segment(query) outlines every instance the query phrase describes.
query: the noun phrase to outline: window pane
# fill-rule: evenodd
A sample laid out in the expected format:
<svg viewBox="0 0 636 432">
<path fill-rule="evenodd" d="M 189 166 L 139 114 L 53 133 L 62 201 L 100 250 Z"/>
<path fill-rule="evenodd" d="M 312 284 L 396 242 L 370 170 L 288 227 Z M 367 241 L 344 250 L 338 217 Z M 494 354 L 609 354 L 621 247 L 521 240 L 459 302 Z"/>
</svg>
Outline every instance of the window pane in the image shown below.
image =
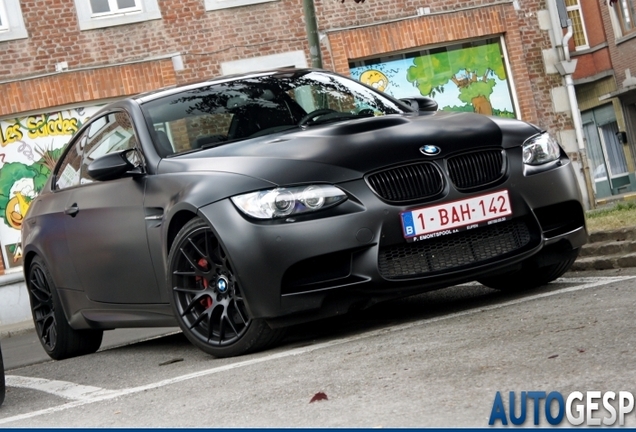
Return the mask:
<svg viewBox="0 0 636 432">
<path fill-rule="evenodd" d="M 626 174 L 628 170 L 624 152 L 621 145 L 618 141 L 616 134 L 618 131 L 618 125 L 616 121 L 600 126 L 601 131 L 602 131 L 606 147 L 608 159 L 610 166 L 610 171 L 613 176 L 622 174 Z"/>
<path fill-rule="evenodd" d="M 84 149 L 84 154 L 81 172 L 81 183 L 86 184 L 94 181 L 87 173 L 88 165 L 96 159 L 107 154 L 129 149 L 135 148 L 136 144 L 136 140 L 131 121 L 126 113 L 121 112 L 107 115 L 93 122 L 90 128 L 88 141 Z"/>
<path fill-rule="evenodd" d="M 92 12 L 95 14 L 101 13 L 110 12 L 109 3 L 108 5 L 108 0 L 90 0 Z"/>
<path fill-rule="evenodd" d="M 619 11 L 620 9 L 619 16 L 622 22 L 623 28 L 626 32 L 633 30 L 634 26 L 633 20 L 635 13 L 635 4 L 634 0 L 620 0 Z"/>
<path fill-rule="evenodd" d="M 118 9 L 133 8 L 137 7 L 136 6 L 136 1 L 134 0 L 117 0 L 117 5 Z"/>
<path fill-rule="evenodd" d="M 580 10 L 572 10 L 568 12 L 568 16 L 572 22 L 573 30 L 573 39 L 576 47 L 588 45 L 585 34 L 581 17 Z"/>
<path fill-rule="evenodd" d="M 82 148 L 85 142 L 85 136 L 71 143 L 71 147 L 58 167 L 58 169 L 55 174 L 55 187 L 58 189 L 62 189 L 78 185 L 79 185 L 81 156 Z"/>
<path fill-rule="evenodd" d="M 0 0 L 0 30 L 5 30 L 7 27 L 7 19 L 5 13 L 4 5 L 4 1 Z"/>
</svg>

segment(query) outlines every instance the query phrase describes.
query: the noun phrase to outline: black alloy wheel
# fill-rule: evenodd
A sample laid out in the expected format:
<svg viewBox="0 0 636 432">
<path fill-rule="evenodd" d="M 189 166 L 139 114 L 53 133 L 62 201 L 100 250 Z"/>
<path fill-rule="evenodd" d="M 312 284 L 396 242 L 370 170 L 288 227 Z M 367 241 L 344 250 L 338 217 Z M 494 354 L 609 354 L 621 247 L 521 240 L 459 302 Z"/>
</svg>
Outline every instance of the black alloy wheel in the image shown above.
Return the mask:
<svg viewBox="0 0 636 432">
<path fill-rule="evenodd" d="M 262 349 L 278 341 L 282 336 L 282 330 L 270 328 L 263 320 L 250 318 L 246 302 L 241 292 L 240 285 L 229 259 L 218 239 L 205 221 L 195 218 L 189 222 L 180 230 L 171 248 L 169 259 L 168 281 L 172 291 L 171 299 L 174 312 L 179 324 L 187 338 L 196 346 L 204 351 L 217 357 L 228 357 L 247 353 Z"/>
<path fill-rule="evenodd" d="M 27 284 L 36 332 L 44 349 L 51 358 L 58 360 L 96 352 L 101 345 L 103 334 L 102 330 L 76 330 L 70 327 L 63 312 L 60 300 L 57 291 L 50 274 L 41 257 L 35 257 L 29 268 Z"/>
</svg>

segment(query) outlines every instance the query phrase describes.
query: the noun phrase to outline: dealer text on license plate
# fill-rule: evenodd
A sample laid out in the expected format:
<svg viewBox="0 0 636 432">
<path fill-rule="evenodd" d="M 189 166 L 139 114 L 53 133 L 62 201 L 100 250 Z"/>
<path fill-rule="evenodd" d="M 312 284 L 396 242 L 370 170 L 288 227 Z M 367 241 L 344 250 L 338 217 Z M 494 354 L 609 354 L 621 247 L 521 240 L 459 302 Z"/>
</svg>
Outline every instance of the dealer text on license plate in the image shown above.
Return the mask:
<svg viewBox="0 0 636 432">
<path fill-rule="evenodd" d="M 475 228 L 484 224 L 498 222 L 509 219 L 512 213 L 508 191 L 505 190 L 457 201 L 403 212 L 401 216 L 404 237 L 409 241 L 417 241 L 452 233 L 467 229 Z"/>
</svg>

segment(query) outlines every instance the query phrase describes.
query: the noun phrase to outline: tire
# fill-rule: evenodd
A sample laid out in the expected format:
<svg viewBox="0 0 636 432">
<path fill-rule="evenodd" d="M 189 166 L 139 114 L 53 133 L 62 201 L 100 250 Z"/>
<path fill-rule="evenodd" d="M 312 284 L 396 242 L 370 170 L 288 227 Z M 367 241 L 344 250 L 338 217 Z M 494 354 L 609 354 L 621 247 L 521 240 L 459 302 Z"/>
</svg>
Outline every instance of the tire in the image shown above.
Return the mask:
<svg viewBox="0 0 636 432">
<path fill-rule="evenodd" d="M 184 334 L 196 347 L 216 357 L 230 357 L 246 354 L 267 348 L 280 341 L 284 335 L 284 329 L 272 329 L 263 319 L 254 319 L 249 316 L 246 300 L 242 295 L 240 285 L 227 254 L 209 226 L 203 219 L 195 218 L 188 222 L 178 233 L 172 245 L 168 259 L 167 283 L 171 290 L 170 298 L 175 316 Z"/>
<path fill-rule="evenodd" d="M 71 327 L 65 317 L 57 289 L 49 272 L 43 260 L 39 257 L 35 257 L 29 267 L 27 285 L 33 318 L 37 335 L 45 351 L 52 359 L 59 360 L 94 353 L 100 348 L 104 331 L 98 330 L 76 330 Z"/>
<path fill-rule="evenodd" d="M 1 406 L 3 402 L 5 397 L 5 377 L 3 360 L 2 355 L 1 346 L 0 348 L 0 400 L 0 404 Z"/>
<path fill-rule="evenodd" d="M 538 265 L 536 260 L 532 258 L 522 263 L 522 267 L 514 271 L 501 274 L 495 276 L 478 279 L 478 282 L 488 287 L 504 291 L 518 291 L 532 289 L 549 283 L 555 280 L 564 274 L 571 266 L 578 256 L 580 249 L 573 250 L 561 253 L 561 258 L 552 264 L 541 266 Z"/>
</svg>

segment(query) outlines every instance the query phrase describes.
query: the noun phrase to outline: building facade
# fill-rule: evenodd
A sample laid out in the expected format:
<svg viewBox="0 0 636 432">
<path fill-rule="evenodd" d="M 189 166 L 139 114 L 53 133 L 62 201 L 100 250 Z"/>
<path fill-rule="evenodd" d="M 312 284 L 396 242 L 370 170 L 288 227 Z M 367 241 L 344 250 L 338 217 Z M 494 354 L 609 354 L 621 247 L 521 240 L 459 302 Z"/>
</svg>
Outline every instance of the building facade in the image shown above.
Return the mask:
<svg viewBox="0 0 636 432">
<path fill-rule="evenodd" d="M 630 10 L 628 6 L 634 0 L 622 0 L 621 5 L 604 2 L 573 0 L 566 0 L 570 17 L 575 24 L 573 37 L 569 40 L 569 49 L 573 58 L 579 62 L 573 75 L 582 122 L 582 128 L 589 165 L 589 180 L 596 200 L 601 201 L 612 196 L 636 191 L 635 165 L 633 133 L 634 118 L 630 118 L 630 108 L 634 109 L 633 93 L 630 103 L 629 94 L 630 61 L 632 69 L 636 66 L 636 39 L 630 44 L 630 37 L 616 37 L 616 30 L 623 30 L 618 17 L 623 9 Z"/>
<path fill-rule="evenodd" d="M 602 17 L 607 36 L 609 51 L 614 73 L 614 88 L 599 96 L 599 101 L 603 103 L 611 102 L 616 115 L 617 125 L 615 132 L 617 143 L 627 156 L 627 164 L 631 182 L 631 191 L 636 191 L 636 182 L 634 178 L 634 169 L 636 158 L 636 0 L 608 0 L 602 4 Z M 611 176 L 613 191 L 616 185 L 614 181 L 614 161 L 610 161 L 608 172 Z"/>
<path fill-rule="evenodd" d="M 276 67 L 310 65 L 313 54 L 308 43 L 302 0 L 56 0 L 44 3 L 33 0 L 0 0 L 0 223 L 0 241 L 4 271 L 19 270 L 21 263 L 19 228 L 32 198 L 39 192 L 67 140 L 101 105 L 125 96 L 220 75 Z M 548 52 L 554 44 L 545 0 L 431 0 L 424 5 L 416 0 L 367 0 L 363 3 L 337 0 L 314 0 L 323 67 L 355 78 L 400 97 L 417 94 L 434 96 L 441 109 L 478 112 L 486 114 L 513 117 L 534 123 L 556 135 L 572 159 L 581 178 L 580 184 L 587 201 L 584 170 L 573 122 L 571 105 L 564 102 L 565 87 L 563 77 L 551 70 Z M 598 73 L 611 75 L 605 64 Z M 613 19 L 603 10 L 603 21 Z M 627 98 L 622 92 L 610 98 Z M 629 81 L 626 71 L 620 76 Z"/>
</svg>

